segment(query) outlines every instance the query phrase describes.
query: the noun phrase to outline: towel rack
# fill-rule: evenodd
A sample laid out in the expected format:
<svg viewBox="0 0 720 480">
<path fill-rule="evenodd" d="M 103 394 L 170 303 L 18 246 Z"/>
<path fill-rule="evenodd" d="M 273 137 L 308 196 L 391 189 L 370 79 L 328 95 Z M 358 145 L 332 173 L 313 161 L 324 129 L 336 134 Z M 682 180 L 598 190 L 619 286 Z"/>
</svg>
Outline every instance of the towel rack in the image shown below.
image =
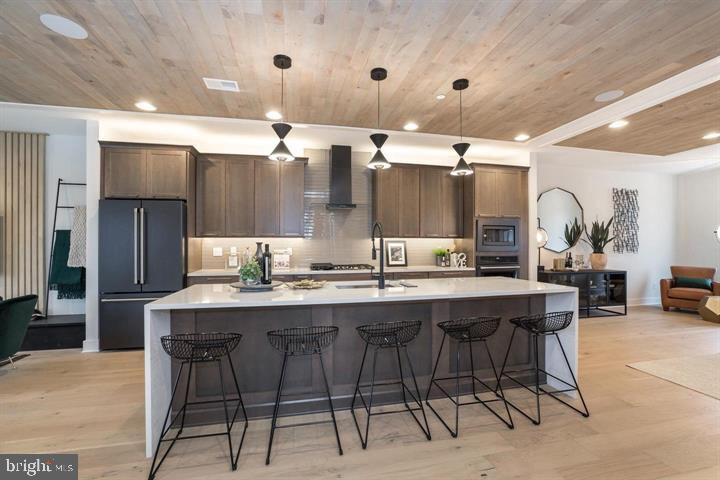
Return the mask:
<svg viewBox="0 0 720 480">
<path fill-rule="evenodd" d="M 56 236 L 56 228 L 58 209 L 73 209 L 76 207 L 72 205 L 58 205 L 61 187 L 67 186 L 70 187 L 86 187 L 86 183 L 72 182 L 65 182 L 62 178 L 58 178 L 56 193 L 55 205 L 52 232 L 52 239 L 50 249 L 50 258 L 49 267 L 47 270 L 47 276 L 44 308 L 41 315 L 46 318 L 47 317 L 48 305 L 50 293 L 50 277 L 52 266 Z"/>
</svg>

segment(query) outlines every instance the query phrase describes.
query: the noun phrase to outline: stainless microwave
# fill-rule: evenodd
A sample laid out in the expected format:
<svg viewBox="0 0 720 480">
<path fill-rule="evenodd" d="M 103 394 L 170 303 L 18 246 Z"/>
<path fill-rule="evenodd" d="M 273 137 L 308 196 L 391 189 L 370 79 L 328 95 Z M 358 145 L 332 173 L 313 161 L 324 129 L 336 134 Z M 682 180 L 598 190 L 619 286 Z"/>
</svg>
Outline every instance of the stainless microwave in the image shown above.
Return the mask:
<svg viewBox="0 0 720 480">
<path fill-rule="evenodd" d="M 480 218 L 476 220 L 476 252 L 506 252 L 519 250 L 520 240 L 520 224 L 519 219 L 505 218 Z"/>
</svg>

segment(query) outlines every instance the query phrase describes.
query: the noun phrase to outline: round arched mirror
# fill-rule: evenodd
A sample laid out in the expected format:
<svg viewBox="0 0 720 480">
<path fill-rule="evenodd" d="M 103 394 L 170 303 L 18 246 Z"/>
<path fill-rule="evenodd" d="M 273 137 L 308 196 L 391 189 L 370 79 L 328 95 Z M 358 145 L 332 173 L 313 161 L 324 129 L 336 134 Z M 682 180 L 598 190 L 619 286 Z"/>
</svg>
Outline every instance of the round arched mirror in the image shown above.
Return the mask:
<svg viewBox="0 0 720 480">
<path fill-rule="evenodd" d="M 539 226 L 547 232 L 548 239 L 543 248 L 559 253 L 574 246 L 579 240 L 584 228 L 583 208 L 572 192 L 557 187 L 541 193 L 538 199 L 538 210 Z"/>
</svg>

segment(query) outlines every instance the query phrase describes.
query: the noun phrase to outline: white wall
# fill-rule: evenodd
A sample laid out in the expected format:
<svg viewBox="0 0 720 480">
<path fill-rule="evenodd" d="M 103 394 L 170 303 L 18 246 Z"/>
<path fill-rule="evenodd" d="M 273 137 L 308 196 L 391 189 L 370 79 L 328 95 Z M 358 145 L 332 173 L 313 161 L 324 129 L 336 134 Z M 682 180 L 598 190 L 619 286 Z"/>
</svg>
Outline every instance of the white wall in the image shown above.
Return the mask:
<svg viewBox="0 0 720 480">
<path fill-rule="evenodd" d="M 713 169 L 684 174 L 677 176 L 677 202 L 676 207 L 677 229 L 676 258 L 676 264 L 694 266 L 713 266 L 720 272 L 720 245 L 713 237 L 713 231 L 717 230 L 720 225 L 720 167 Z M 720 278 L 719 272 L 715 278 Z"/>
<path fill-rule="evenodd" d="M 608 256 L 608 268 L 628 271 L 628 303 L 632 305 L 659 303 L 659 280 L 669 275 L 669 266 L 674 262 L 676 225 L 675 216 L 675 180 L 672 175 L 664 173 L 647 173 L 634 171 L 602 169 L 602 163 L 595 162 L 591 165 L 579 156 L 575 166 L 564 162 L 554 162 L 552 153 L 538 154 L 538 193 L 554 187 L 561 187 L 574 193 L 584 209 L 584 220 L 588 227 L 595 218 L 606 221 L 613 215 L 611 192 L 613 187 L 635 189 L 639 190 L 639 252 L 635 254 L 614 254 L 610 245 L 605 249 Z M 572 249 L 573 255 L 583 254 L 587 261 L 592 250 L 583 241 Z M 543 250 L 541 254 L 542 263 L 547 268 L 552 266 L 552 258 L 565 255 Z"/>
<path fill-rule="evenodd" d="M 53 220 L 58 178 L 62 178 L 64 181 L 84 183 L 86 176 L 86 166 L 85 137 L 77 135 L 65 135 L 49 134 L 46 140 L 45 198 L 46 246 L 46 271 L 49 272 L 49 266 L 51 250 Z M 57 291 L 50 291 L 48 295 L 48 311 L 49 315 L 74 314 L 85 314 L 85 299 L 67 299 L 57 300 Z M 62 188 L 58 202 L 61 205 L 85 205 L 85 191 L 84 187 L 66 186 Z M 59 209 L 57 218 L 56 229 L 71 229 L 73 220 L 73 210 Z"/>
</svg>

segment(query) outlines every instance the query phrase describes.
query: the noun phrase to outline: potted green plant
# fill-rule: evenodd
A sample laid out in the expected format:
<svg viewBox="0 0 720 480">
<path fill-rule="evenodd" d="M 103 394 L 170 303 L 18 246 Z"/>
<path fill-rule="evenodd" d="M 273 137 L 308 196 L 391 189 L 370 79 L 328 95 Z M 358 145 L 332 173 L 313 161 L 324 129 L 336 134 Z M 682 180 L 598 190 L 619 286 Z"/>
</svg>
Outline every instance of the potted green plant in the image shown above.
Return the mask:
<svg viewBox="0 0 720 480">
<path fill-rule="evenodd" d="M 259 265 L 254 257 L 251 257 L 245 264 L 238 269 L 240 275 L 240 279 L 247 285 L 254 285 L 259 283 L 261 275 L 261 270 Z"/>
<path fill-rule="evenodd" d="M 438 247 L 439 248 L 434 248 L 432 251 L 436 258 L 436 265 L 439 266 L 443 266 L 443 260 L 446 254 L 446 249 Z"/>
<path fill-rule="evenodd" d="M 568 222 L 565 226 L 564 235 L 564 241 L 569 249 L 575 246 L 580 239 L 584 228 L 578 222 L 577 218 L 574 218 L 574 221 L 571 223 Z"/>
<path fill-rule="evenodd" d="M 593 252 L 590 256 L 590 262 L 593 269 L 602 270 L 607 266 L 607 256 L 604 252 L 604 248 L 616 237 L 610 237 L 610 227 L 614 218 L 612 216 L 607 223 L 595 220 L 592 224 L 592 228 L 589 231 L 585 225 L 585 234 L 587 238 L 582 240 L 592 247 Z"/>
</svg>

